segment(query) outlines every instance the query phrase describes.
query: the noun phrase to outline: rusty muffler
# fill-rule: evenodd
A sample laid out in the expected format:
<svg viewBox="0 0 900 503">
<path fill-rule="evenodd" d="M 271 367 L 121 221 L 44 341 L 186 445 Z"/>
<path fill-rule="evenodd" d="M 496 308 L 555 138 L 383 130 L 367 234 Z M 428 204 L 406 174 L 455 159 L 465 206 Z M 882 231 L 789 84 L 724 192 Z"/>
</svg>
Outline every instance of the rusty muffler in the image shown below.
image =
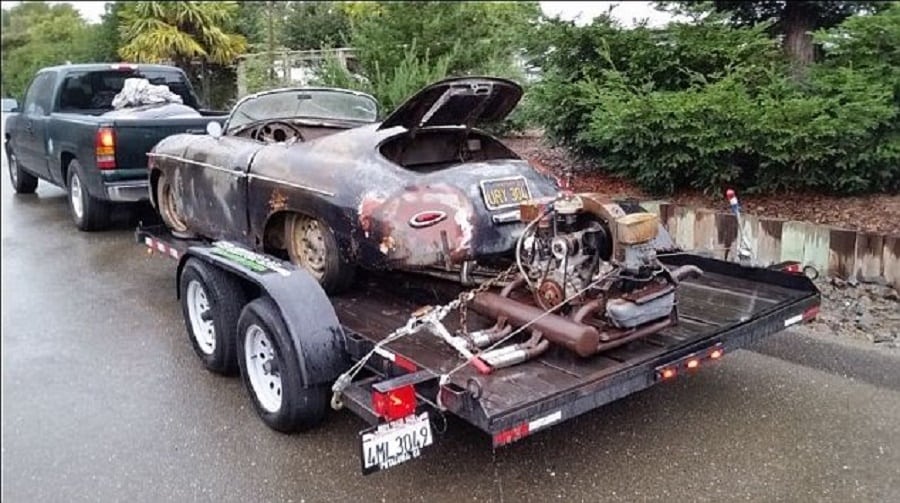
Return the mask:
<svg viewBox="0 0 900 503">
<path fill-rule="evenodd" d="M 545 338 L 570 350 L 583 357 L 587 357 L 597 353 L 601 337 L 597 329 L 591 326 L 577 323 L 569 319 L 552 313 L 544 315 L 545 311 L 540 308 L 507 298 L 491 292 L 483 292 L 476 295 L 471 304 L 471 308 L 480 314 L 495 319 L 505 317 L 508 323 L 518 328 L 534 320 L 530 328 L 542 333 Z"/>
</svg>

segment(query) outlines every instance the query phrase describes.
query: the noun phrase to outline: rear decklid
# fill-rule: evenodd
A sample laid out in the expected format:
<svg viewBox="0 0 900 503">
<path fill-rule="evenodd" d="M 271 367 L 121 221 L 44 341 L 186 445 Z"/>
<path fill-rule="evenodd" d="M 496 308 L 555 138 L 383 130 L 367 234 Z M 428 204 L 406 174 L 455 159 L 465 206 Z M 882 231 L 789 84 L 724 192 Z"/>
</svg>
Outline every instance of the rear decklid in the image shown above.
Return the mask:
<svg viewBox="0 0 900 503">
<path fill-rule="evenodd" d="M 515 108 L 523 93 L 522 88 L 516 83 L 510 80 L 491 77 L 464 77 L 446 79 L 425 87 L 397 108 L 384 120 L 378 129 L 385 129 L 397 126 L 403 126 L 410 130 L 427 127 L 440 126 L 462 126 L 471 127 L 478 123 L 491 122 L 502 120 Z"/>
</svg>

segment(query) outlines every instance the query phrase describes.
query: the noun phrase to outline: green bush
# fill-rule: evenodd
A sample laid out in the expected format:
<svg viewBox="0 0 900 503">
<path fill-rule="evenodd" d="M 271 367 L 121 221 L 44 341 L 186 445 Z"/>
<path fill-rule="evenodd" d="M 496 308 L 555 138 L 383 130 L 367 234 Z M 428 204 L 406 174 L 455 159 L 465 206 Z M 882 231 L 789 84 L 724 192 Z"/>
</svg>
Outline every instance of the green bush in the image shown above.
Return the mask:
<svg viewBox="0 0 900 503">
<path fill-rule="evenodd" d="M 811 68 L 805 81 L 793 80 L 775 41 L 767 37 L 763 26 L 741 30 L 713 22 L 697 25 L 672 24 L 665 29 L 637 28 L 625 31 L 607 18 L 600 18 L 593 25 L 581 28 L 559 21 L 549 23 L 534 50 L 547 75 L 532 92 L 536 118 L 551 138 L 598 162 L 610 172 L 629 177 L 651 192 L 669 193 L 680 188 L 694 188 L 717 193 L 730 184 L 757 191 L 811 189 L 844 193 L 900 189 L 900 68 L 897 6 L 877 15 L 852 17 L 832 31 L 817 35 L 826 43 L 824 60 Z"/>
</svg>

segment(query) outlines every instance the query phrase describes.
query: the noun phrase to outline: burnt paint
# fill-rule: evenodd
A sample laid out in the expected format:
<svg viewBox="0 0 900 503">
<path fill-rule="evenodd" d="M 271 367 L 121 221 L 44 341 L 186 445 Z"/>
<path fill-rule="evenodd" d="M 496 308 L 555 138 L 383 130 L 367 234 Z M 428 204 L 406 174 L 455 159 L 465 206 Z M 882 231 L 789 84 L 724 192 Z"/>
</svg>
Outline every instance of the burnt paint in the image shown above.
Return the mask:
<svg viewBox="0 0 900 503">
<path fill-rule="evenodd" d="M 173 135 L 154 147 L 153 153 L 184 157 L 186 161 L 160 160 L 154 166 L 171 178 L 183 180 L 176 190 L 184 205 L 190 229 L 212 239 L 230 239 L 262 251 L 265 228 L 270 220 L 281 212 L 297 212 L 321 218 L 332 230 L 345 259 L 371 269 L 415 269 L 446 265 L 447 251 L 453 263 L 480 256 L 502 254 L 512 249 L 524 225 L 520 223 L 494 224 L 490 216 L 510 209 L 489 211 L 483 201 L 479 181 L 512 176 L 525 176 L 533 198 L 555 195 L 558 189 L 552 178 L 536 171 L 526 161 L 516 158 L 464 163 L 431 173 L 418 173 L 395 164 L 380 154 L 379 147 L 386 140 L 409 133 L 401 127 L 379 130 L 377 124 L 354 128 L 302 142 L 269 145 L 239 137 L 213 137 L 194 135 Z M 415 229 L 407 224 L 411 216 L 420 210 L 443 210 L 449 217 L 435 226 Z"/>
</svg>

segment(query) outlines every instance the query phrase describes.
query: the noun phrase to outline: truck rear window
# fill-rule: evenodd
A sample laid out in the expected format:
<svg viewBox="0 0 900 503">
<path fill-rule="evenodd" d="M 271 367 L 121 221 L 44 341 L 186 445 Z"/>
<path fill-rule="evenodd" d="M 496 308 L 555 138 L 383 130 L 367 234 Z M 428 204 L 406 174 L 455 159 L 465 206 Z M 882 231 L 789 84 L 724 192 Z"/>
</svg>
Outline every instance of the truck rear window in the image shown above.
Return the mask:
<svg viewBox="0 0 900 503">
<path fill-rule="evenodd" d="M 98 115 L 113 110 L 112 103 L 113 99 L 123 88 L 125 80 L 129 78 L 145 78 L 153 85 L 166 85 L 173 92 L 179 95 L 182 99 L 184 104 L 193 108 L 199 108 L 196 98 L 182 73 L 176 71 L 140 69 L 129 70 L 109 70 L 74 72 L 67 75 L 63 82 L 60 95 L 59 110 L 63 112 L 74 112 Z"/>
</svg>

